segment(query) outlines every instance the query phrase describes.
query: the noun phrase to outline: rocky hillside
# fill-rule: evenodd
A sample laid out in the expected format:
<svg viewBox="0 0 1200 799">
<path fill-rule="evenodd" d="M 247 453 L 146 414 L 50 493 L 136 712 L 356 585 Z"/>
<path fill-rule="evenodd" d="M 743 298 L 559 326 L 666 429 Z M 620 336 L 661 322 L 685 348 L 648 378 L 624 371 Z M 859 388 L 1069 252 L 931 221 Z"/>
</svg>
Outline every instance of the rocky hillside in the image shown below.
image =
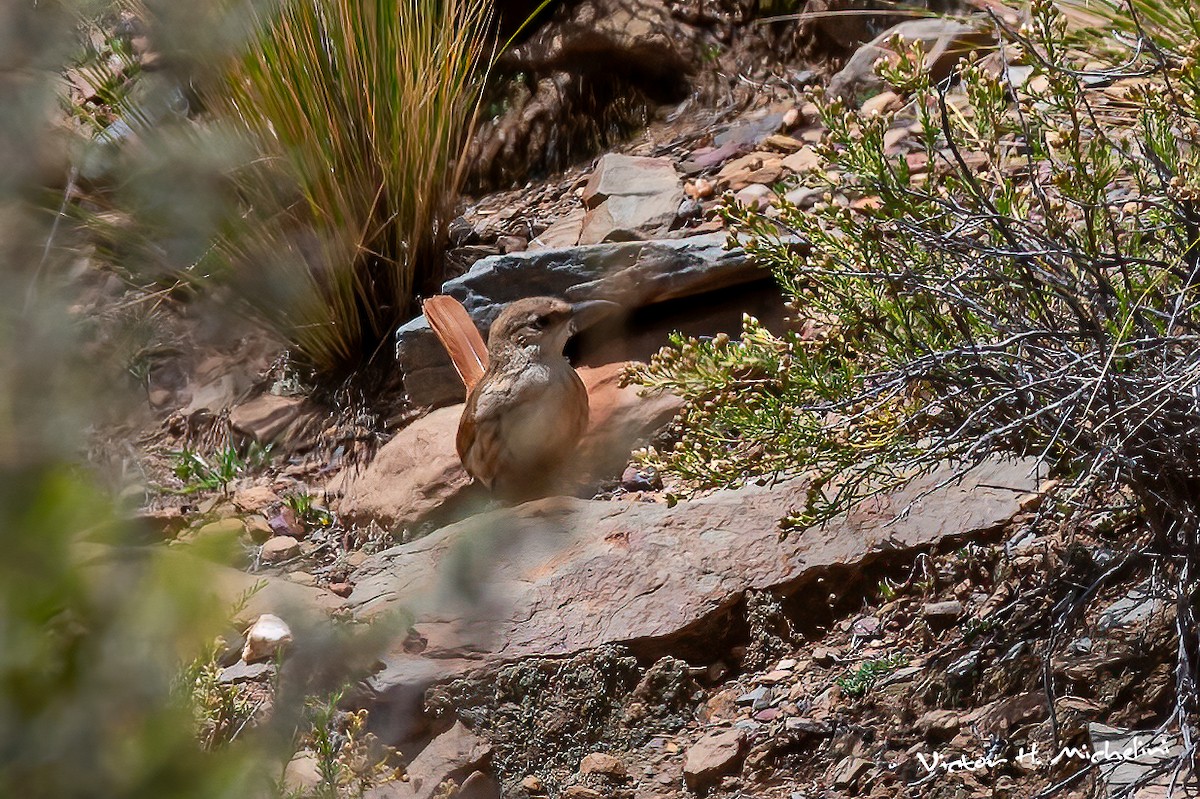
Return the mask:
<svg viewBox="0 0 1200 799">
<path fill-rule="evenodd" d="M 1044 499 L 1056 483 L 1038 458 L 995 459 L 961 477 L 949 467 L 806 530 L 781 525 L 815 490 L 808 475 L 701 492 L 630 459 L 638 447 L 674 445 L 680 398 L 624 385 L 626 364 L 649 360 L 673 331 L 701 338 L 737 336 L 747 313 L 774 330 L 819 331 L 824 321 L 787 306 L 764 264 L 736 245 L 722 209 L 734 203 L 777 218 L 780 205 L 872 207 L 879 197 L 809 187 L 801 178 L 819 169 L 837 185 L 840 167 L 815 151 L 828 133 L 805 90 L 818 86 L 866 114 L 896 112 L 883 144 L 916 175 L 941 167 L 914 144 L 923 131 L 905 93 L 872 71 L 904 42 L 921 42 L 929 72 L 944 79 L 967 57 L 992 70 L 1009 69 L 994 31 L 1017 12 L 927 4 L 957 16 L 911 19 L 862 2 L 807 2 L 808 20 L 769 20 L 797 3 L 579 1 L 552 5 L 497 63 L 487 119 L 472 146 L 471 190 L 450 226 L 440 292 L 458 298 L 484 332 L 508 302 L 536 294 L 617 302 L 622 314 L 580 334 L 567 350 L 588 388 L 592 412 L 575 493 L 507 508 L 495 502 L 463 472 L 453 442 L 466 390 L 422 316 L 397 330 L 394 372 L 334 386 L 309 383 L 278 341 L 173 286 L 131 287 L 97 258 L 80 266 L 77 315 L 100 320 L 97 347 L 134 345 L 145 395 L 95 434 L 92 458 L 138 518 L 143 542 L 195 563 L 228 602 L 248 596 L 209 665 L 212 691 L 228 700 L 208 721 L 213 740 L 266 724 L 294 672 L 309 668 L 340 630 L 363 632 L 369 654 L 315 665 L 353 683 L 329 712 L 333 739 L 302 735 L 280 774 L 290 795 L 331 796 L 331 746 L 346 777 L 338 790 L 379 799 L 661 797 L 1142 797 L 1200 795 L 1188 761 L 1196 747 L 1168 718 L 1176 703 L 1177 598 L 1155 570 L 1122 554 L 1149 546 L 1132 510 L 1114 512 L 1108 497 L 1084 497 L 1071 515 Z M 155 52 L 129 14 L 130 56 L 151 75 Z M 969 113 L 967 92 L 954 84 L 945 95 L 951 111 Z M 498 2 L 502 25 L 530 10 Z M 233 568 L 191 558 L 233 552 Z"/>
</svg>

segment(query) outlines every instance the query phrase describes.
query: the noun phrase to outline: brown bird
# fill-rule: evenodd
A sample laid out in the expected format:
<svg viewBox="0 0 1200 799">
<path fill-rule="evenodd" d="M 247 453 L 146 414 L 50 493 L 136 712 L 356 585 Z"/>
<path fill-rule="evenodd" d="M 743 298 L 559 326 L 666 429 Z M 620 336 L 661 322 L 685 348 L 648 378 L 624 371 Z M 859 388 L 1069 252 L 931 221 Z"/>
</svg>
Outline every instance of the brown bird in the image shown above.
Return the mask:
<svg viewBox="0 0 1200 799">
<path fill-rule="evenodd" d="M 516 501 L 542 494 L 560 477 L 589 423 L 589 406 L 586 388 L 562 352 L 572 334 L 618 306 L 605 300 L 573 304 L 549 296 L 517 300 L 504 309 L 492 325 L 485 350 L 477 330 L 461 305 L 450 297 L 433 297 L 424 304 L 425 313 L 468 388 L 467 402 L 456 434 L 457 451 L 467 472 L 499 496 Z"/>
</svg>

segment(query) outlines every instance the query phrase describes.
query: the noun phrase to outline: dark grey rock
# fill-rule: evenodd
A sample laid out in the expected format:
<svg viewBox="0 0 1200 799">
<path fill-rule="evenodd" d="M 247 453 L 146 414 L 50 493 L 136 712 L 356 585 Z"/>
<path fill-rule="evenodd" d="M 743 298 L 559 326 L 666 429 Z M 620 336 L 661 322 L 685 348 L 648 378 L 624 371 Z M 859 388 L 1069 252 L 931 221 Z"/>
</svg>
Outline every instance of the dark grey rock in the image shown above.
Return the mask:
<svg viewBox="0 0 1200 799">
<path fill-rule="evenodd" d="M 1127 594 L 1102 611 L 1097 623 L 1097 628 L 1101 633 L 1122 627 L 1133 627 L 1144 624 L 1150 617 L 1164 608 L 1165 604 L 1162 598 L 1153 594 L 1150 582 L 1145 582 L 1130 590 Z"/>
<path fill-rule="evenodd" d="M 1094 722 L 1087 725 L 1092 749 L 1098 759 L 1097 782 L 1101 789 L 1100 797 L 1134 796 L 1143 798 L 1174 796 L 1184 797 L 1195 796 L 1195 768 L 1183 762 L 1177 773 L 1170 761 L 1178 760 L 1184 753 L 1184 748 L 1177 734 L 1149 730 L 1139 731 L 1125 730 Z"/>
<path fill-rule="evenodd" d="M 977 670 L 980 662 L 980 651 L 971 651 L 961 657 L 948 666 L 946 670 L 946 676 L 953 681 L 960 682 L 968 680 Z"/>
<path fill-rule="evenodd" d="M 257 681 L 274 672 L 274 664 L 263 662 L 248 664 L 243 661 L 240 661 L 222 670 L 218 677 L 218 682 L 224 684 L 234 684 Z"/>
<path fill-rule="evenodd" d="M 629 310 L 762 279 L 765 273 L 739 250 L 726 250 L 724 234 L 711 234 L 680 239 L 630 242 L 527 251 L 484 258 L 463 275 L 444 284 L 441 291 L 460 300 L 481 330 L 486 332 L 505 305 L 519 298 L 541 295 L 559 296 L 569 300 L 609 299 Z M 408 397 L 414 405 L 439 407 L 464 400 L 465 388 L 423 316 L 404 324 L 397 332 L 396 352 Z"/>
</svg>

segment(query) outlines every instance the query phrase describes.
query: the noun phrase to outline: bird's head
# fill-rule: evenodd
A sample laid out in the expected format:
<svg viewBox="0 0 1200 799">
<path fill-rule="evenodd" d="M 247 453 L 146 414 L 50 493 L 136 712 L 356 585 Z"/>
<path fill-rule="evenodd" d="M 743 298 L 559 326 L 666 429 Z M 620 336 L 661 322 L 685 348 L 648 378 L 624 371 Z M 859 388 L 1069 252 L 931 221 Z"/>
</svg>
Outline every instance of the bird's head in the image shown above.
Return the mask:
<svg viewBox="0 0 1200 799">
<path fill-rule="evenodd" d="M 572 304 L 554 297 L 532 297 L 513 302 L 504 309 L 493 324 L 489 333 L 488 350 L 494 352 L 499 348 L 512 345 L 532 355 L 560 355 L 568 339 L 575 333 L 618 307 L 614 303 L 596 300 Z"/>
</svg>

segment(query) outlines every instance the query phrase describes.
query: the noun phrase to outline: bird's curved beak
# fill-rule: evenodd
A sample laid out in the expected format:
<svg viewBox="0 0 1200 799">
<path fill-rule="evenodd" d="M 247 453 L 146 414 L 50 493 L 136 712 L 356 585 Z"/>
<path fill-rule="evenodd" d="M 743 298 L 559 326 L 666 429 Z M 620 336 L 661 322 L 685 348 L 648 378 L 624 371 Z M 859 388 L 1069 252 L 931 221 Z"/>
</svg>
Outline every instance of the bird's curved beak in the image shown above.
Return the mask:
<svg viewBox="0 0 1200 799">
<path fill-rule="evenodd" d="M 573 334 L 589 327 L 609 316 L 613 315 L 621 310 L 621 306 L 617 303 L 605 300 L 589 300 L 571 304 L 571 310 L 570 329 Z"/>
</svg>

